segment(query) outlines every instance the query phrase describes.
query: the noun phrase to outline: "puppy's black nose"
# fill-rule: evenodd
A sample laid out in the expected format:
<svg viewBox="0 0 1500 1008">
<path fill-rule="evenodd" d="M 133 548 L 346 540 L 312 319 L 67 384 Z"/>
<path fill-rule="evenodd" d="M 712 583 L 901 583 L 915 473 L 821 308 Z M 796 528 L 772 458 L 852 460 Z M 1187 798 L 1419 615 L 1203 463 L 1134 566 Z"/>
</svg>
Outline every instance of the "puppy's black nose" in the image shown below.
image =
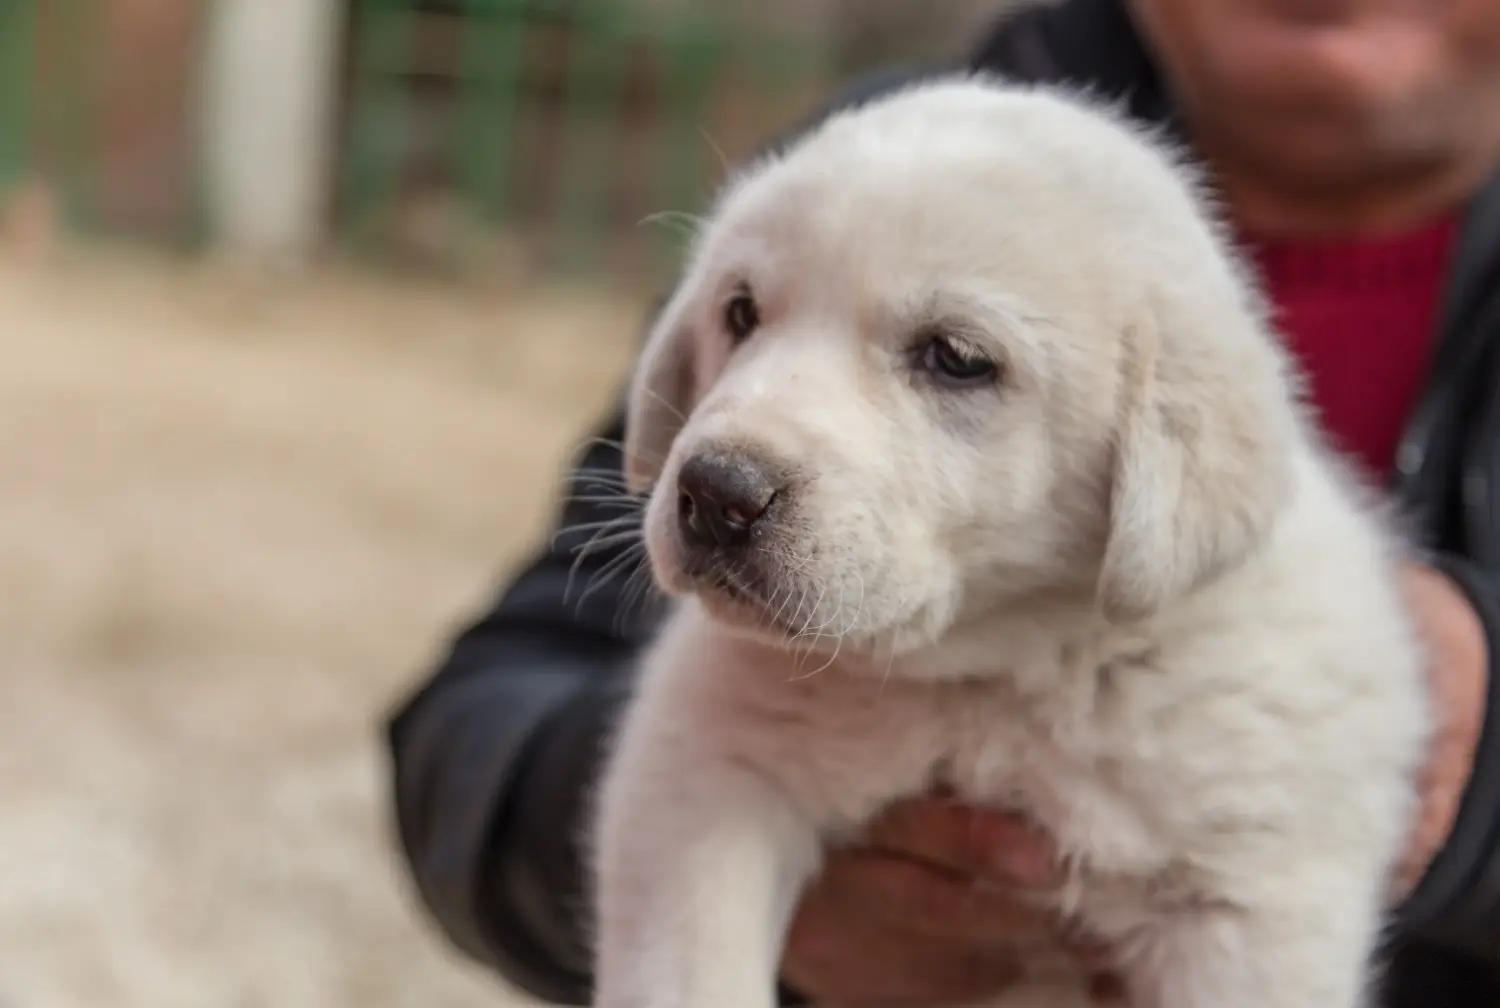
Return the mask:
<svg viewBox="0 0 1500 1008">
<path fill-rule="evenodd" d="M 743 545 L 749 541 L 754 525 L 764 516 L 776 494 L 776 487 L 765 465 L 747 455 L 704 453 L 692 456 L 683 464 L 677 478 L 679 528 L 686 543 L 699 548 L 723 548 Z"/>
</svg>

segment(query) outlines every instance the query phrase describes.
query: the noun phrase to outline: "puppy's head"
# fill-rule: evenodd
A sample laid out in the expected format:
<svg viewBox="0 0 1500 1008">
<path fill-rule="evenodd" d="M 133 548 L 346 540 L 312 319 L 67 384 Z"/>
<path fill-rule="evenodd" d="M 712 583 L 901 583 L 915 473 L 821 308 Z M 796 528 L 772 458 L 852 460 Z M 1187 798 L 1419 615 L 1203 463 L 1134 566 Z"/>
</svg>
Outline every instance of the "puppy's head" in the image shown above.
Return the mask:
<svg viewBox="0 0 1500 1008">
<path fill-rule="evenodd" d="M 1061 594 L 1088 601 L 1112 621 L 1143 619 L 1242 560 L 1265 535 L 1287 493 L 1297 425 L 1282 356 L 1264 328 L 1257 296 L 1243 280 L 1181 169 L 1166 154 L 1107 114 L 1062 96 L 959 79 L 924 85 L 835 117 L 782 156 L 757 165 L 729 187 L 699 237 L 680 285 L 659 317 L 636 375 L 628 420 L 627 475 L 635 489 L 652 488 L 645 535 L 656 578 L 672 593 L 696 593 L 721 620 L 784 638 L 913 648 L 935 640 L 958 621 L 1019 600 Z"/>
</svg>

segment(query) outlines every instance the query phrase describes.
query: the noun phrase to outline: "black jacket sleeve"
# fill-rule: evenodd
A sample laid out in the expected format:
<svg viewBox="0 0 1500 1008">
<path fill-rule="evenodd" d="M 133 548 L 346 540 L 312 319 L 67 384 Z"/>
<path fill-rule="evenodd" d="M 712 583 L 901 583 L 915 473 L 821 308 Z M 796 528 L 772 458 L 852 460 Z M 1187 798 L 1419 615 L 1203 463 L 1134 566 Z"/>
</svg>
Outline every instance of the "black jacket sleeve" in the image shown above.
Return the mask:
<svg viewBox="0 0 1500 1008">
<path fill-rule="evenodd" d="M 578 920 L 577 823 L 602 723 L 621 695 L 633 654 L 654 617 L 649 600 L 638 599 L 622 544 L 578 554 L 579 548 L 626 513 L 608 499 L 616 494 L 623 422 L 615 415 L 578 458 L 552 540 L 502 594 L 493 608 L 456 637 L 435 672 L 402 706 L 389 724 L 398 832 L 422 900 L 452 941 L 471 955 L 495 965 L 514 983 L 540 998 L 563 1003 L 582 1003 L 588 966 Z"/>
<path fill-rule="evenodd" d="M 660 603 L 641 598 L 644 588 L 621 544 L 578 552 L 594 536 L 622 513 L 611 500 L 620 483 L 623 417 L 617 410 L 578 459 L 552 541 L 502 593 L 492 609 L 458 635 L 430 678 L 402 703 L 388 725 L 398 835 L 422 901 L 453 942 L 470 955 L 493 965 L 528 993 L 554 1003 L 585 1004 L 588 996 L 590 961 L 579 845 L 587 800 L 597 770 L 602 738 L 628 691 L 634 655 L 660 618 Z M 819 112 L 772 144 L 773 148 L 835 109 L 852 106 L 919 76 L 903 72 L 862 79 Z"/>
</svg>

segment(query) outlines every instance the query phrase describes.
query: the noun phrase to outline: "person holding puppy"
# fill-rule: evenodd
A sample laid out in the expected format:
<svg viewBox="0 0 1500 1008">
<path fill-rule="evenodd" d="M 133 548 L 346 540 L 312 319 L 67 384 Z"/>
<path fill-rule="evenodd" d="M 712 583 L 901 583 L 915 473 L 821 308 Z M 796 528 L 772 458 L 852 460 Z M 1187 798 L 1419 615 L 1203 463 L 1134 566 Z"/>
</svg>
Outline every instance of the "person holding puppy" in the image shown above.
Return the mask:
<svg viewBox="0 0 1500 1008">
<path fill-rule="evenodd" d="M 969 65 L 1018 79 L 1080 86 L 1117 99 L 1137 120 L 1175 133 L 1208 167 L 1238 241 L 1267 290 L 1282 333 L 1309 378 L 1309 394 L 1330 440 L 1394 494 L 1430 555 L 1407 573 L 1408 597 L 1431 648 L 1430 679 L 1438 720 L 1406 863 L 1390 884 L 1394 928 L 1384 986 L 1388 1008 L 1488 1006 L 1500 1000 L 1500 705 L 1491 704 L 1500 620 L 1500 339 L 1500 5 L 1493 1 L 1292 3 L 1287 0 L 1067 0 L 1007 17 L 982 40 Z M 436 672 L 403 705 L 390 724 L 397 817 L 403 848 L 424 901 L 455 944 L 542 1000 L 583 1005 L 589 993 L 587 898 L 578 844 L 604 738 L 629 688 L 633 661 L 661 614 L 629 604 L 621 579 L 607 580 L 581 603 L 563 598 L 574 553 L 609 510 L 575 500 L 563 507 L 554 543 L 505 589 L 495 607 L 457 637 Z M 802 899 L 782 964 L 787 1001 L 857 1006 L 980 1002 L 1005 990 L 1016 964 L 988 950 L 1021 931 L 1051 932 L 1100 969 L 1100 1001 L 1112 998 L 1107 950 L 1021 909 L 1020 892 L 1052 884 L 1055 868 L 1047 839 L 1001 811 L 965 808 L 939 793 L 893 807 L 858 848 L 830 851 L 824 873 Z M 621 469 L 619 415 L 580 457 L 573 484 L 580 497 Z M 859 102 L 903 81 L 898 77 L 863 82 L 829 107 Z M 618 555 L 592 551 L 576 577 L 585 581 Z"/>
</svg>

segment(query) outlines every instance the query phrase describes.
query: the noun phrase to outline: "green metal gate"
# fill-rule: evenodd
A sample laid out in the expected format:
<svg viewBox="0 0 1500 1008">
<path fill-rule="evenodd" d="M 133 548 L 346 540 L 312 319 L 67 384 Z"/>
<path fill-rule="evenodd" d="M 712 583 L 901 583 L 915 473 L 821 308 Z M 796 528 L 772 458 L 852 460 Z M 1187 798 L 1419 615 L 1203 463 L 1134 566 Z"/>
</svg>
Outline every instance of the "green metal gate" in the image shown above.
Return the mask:
<svg viewBox="0 0 1500 1008">
<path fill-rule="evenodd" d="M 772 17 L 757 0 L 344 0 L 345 38 L 334 75 L 339 87 L 337 150 L 326 213 L 336 247 L 394 265 L 422 262 L 462 268 L 497 247 L 520 251 L 533 270 L 588 275 L 658 273 L 675 262 L 678 244 L 669 230 L 640 224 L 663 211 L 699 211 L 725 168 L 825 93 L 830 72 L 827 41 L 799 26 L 794 2 Z M 176 244 L 205 236 L 201 205 L 203 157 L 198 149 L 203 47 L 215 0 L 0 0 L 0 199 L 19 181 L 42 179 L 64 211 L 69 228 Z"/>
<path fill-rule="evenodd" d="M 420 226 L 422 208 L 443 207 L 456 231 L 502 236 L 544 271 L 633 273 L 661 270 L 675 254 L 665 232 L 637 225 L 659 211 L 699 211 L 726 161 L 737 158 L 812 100 L 826 78 L 826 57 L 814 40 L 760 23 L 753 5 L 651 0 L 359 0 L 351 11 L 338 222 L 342 233 L 362 251 L 389 255 L 400 251 Z"/>
<path fill-rule="evenodd" d="M 16 183 L 24 172 L 26 163 L 26 140 L 31 120 L 30 100 L 32 92 L 35 10 L 34 0 L 12 0 L 0 5 L 0 187 L 7 187 Z"/>
</svg>

